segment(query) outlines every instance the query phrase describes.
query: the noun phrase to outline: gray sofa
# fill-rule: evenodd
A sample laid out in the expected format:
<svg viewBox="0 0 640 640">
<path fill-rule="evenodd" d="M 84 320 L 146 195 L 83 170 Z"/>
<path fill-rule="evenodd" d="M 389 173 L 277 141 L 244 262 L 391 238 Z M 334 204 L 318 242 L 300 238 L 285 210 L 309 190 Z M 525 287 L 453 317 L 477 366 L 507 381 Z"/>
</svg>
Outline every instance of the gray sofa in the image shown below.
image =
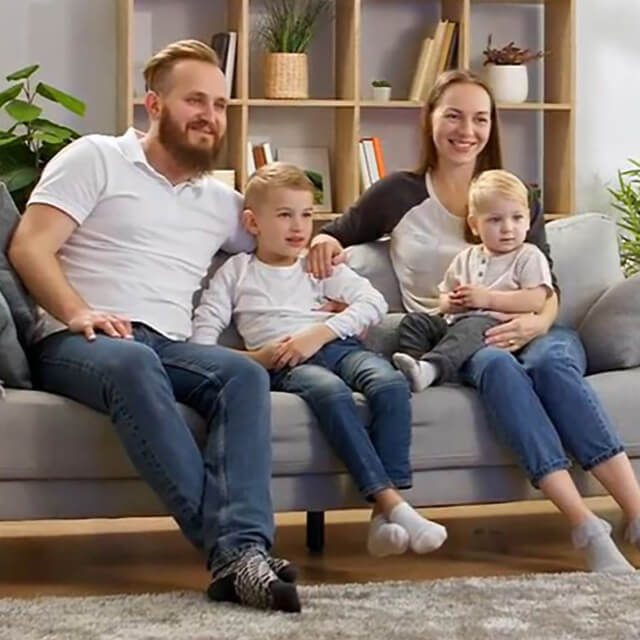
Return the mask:
<svg viewBox="0 0 640 640">
<path fill-rule="evenodd" d="M 165 511 L 132 467 L 106 417 L 65 398 L 33 390 L 7 389 L 6 398 L 0 402 L 0 519 L 81 518 L 158 515 Z M 587 214 L 547 224 L 548 235 L 562 291 L 561 321 L 580 328 L 589 350 L 591 370 L 618 369 L 591 374 L 589 379 L 614 418 L 636 468 L 640 463 L 640 369 L 636 308 L 629 304 L 629 288 L 638 288 L 635 280 L 624 281 L 619 265 L 615 227 L 607 217 L 597 214 Z M 507 451 L 496 442 L 474 389 L 443 385 L 413 396 L 413 440 L 411 455 L 415 484 L 407 496 L 416 506 L 445 505 L 517 500 L 537 496 Z M 312 512 L 309 545 L 314 549 L 322 545 L 321 515 L 324 510 L 365 506 L 344 469 L 325 442 L 303 400 L 284 393 L 272 393 L 273 440 L 273 502 L 276 511 L 298 510 Z M 394 331 L 401 312 L 399 290 L 389 261 L 387 241 L 352 248 L 349 253 L 350 265 L 368 277 L 385 295 L 392 311 L 381 328 L 371 331 L 368 338 L 373 349 L 388 352 L 393 349 Z M 589 495 L 601 494 L 602 487 L 577 470 L 575 474 L 582 490 Z M 203 423 L 192 410 L 181 408 L 198 439 L 203 440 Z M 363 412 L 367 412 L 362 397 L 356 397 Z"/>
</svg>

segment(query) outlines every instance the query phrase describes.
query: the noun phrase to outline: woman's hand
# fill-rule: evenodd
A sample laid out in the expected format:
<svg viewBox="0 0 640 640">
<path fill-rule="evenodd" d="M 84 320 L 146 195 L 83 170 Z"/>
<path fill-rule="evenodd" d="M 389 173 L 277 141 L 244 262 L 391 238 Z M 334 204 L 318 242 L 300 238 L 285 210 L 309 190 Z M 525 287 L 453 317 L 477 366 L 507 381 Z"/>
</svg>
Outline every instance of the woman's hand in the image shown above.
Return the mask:
<svg viewBox="0 0 640 640">
<path fill-rule="evenodd" d="M 496 312 L 492 312 L 491 316 L 503 322 L 487 330 L 485 334 L 485 344 L 514 352 L 519 350 L 537 337 L 546 334 L 549 329 L 549 324 L 546 318 L 540 315 L 531 313 L 525 314 L 512 314 Z"/>
<path fill-rule="evenodd" d="M 323 279 L 330 276 L 335 265 L 344 262 L 345 258 L 344 250 L 338 240 L 327 234 L 318 234 L 313 240 L 310 247 L 307 258 L 307 269 L 315 278 Z"/>
</svg>

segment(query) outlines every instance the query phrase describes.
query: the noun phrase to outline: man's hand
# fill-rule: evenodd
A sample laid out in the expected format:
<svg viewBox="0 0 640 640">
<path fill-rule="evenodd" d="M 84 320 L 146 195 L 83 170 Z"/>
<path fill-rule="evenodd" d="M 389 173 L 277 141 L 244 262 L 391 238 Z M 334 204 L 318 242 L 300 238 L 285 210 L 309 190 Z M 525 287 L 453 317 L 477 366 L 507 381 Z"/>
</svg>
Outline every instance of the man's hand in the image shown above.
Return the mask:
<svg viewBox="0 0 640 640">
<path fill-rule="evenodd" d="M 323 279 L 330 276 L 334 266 L 345 261 L 345 255 L 344 250 L 340 243 L 334 238 L 326 234 L 319 234 L 313 240 L 307 256 L 307 271 L 311 273 L 315 278 Z"/>
<path fill-rule="evenodd" d="M 449 294 L 450 299 L 453 304 L 471 309 L 489 309 L 491 305 L 491 294 L 488 288 L 482 286 L 466 285 L 459 285 Z"/>
<path fill-rule="evenodd" d="M 122 316 L 115 314 L 85 309 L 72 317 L 67 323 L 68 329 L 73 333 L 82 333 L 90 341 L 94 341 L 96 336 L 96 329 L 102 332 L 107 336 L 115 338 L 133 339 L 132 327 L 130 321 Z"/>
<path fill-rule="evenodd" d="M 336 334 L 325 324 L 318 324 L 308 328 L 286 339 L 279 344 L 276 356 L 275 369 L 279 370 L 286 366 L 290 367 L 294 367 L 310 358 L 321 348 L 329 342 L 337 338 Z"/>
</svg>

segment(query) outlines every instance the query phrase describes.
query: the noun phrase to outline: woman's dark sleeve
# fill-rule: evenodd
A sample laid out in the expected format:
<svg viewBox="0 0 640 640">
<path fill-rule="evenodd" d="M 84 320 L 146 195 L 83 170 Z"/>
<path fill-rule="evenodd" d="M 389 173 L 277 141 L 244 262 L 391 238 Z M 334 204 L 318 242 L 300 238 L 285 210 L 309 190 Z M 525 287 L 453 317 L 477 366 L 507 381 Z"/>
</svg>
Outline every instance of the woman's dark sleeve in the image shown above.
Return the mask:
<svg viewBox="0 0 640 640">
<path fill-rule="evenodd" d="M 364 192 L 356 202 L 339 218 L 323 227 L 320 231 L 336 238 L 344 247 L 376 240 L 390 233 L 407 211 L 427 198 L 427 193 L 424 177 L 408 172 L 398 172 L 389 175 L 376 182 Z"/>
<path fill-rule="evenodd" d="M 556 276 L 553 270 L 553 261 L 550 254 L 550 248 L 546 236 L 544 216 L 542 210 L 540 200 L 536 199 L 532 201 L 531 210 L 531 223 L 530 228 L 525 241 L 537 246 L 543 253 L 548 261 L 551 272 L 553 286 L 559 296 L 560 292 Z"/>
</svg>

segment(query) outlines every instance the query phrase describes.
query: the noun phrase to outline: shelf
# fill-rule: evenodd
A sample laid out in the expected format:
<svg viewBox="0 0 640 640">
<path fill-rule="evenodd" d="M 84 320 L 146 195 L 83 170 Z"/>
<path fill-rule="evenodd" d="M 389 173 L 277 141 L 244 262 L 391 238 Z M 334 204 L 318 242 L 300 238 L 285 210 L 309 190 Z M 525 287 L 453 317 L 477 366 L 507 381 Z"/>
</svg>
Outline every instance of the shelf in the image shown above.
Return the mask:
<svg viewBox="0 0 640 640">
<path fill-rule="evenodd" d="M 509 4 L 538 5 L 542 5 L 558 1 L 556 0 L 471 0 L 471 4 Z"/>
<path fill-rule="evenodd" d="M 567 218 L 574 214 L 566 213 L 545 213 L 544 215 L 544 219 L 545 221 L 549 221 Z"/>
<path fill-rule="evenodd" d="M 144 97 L 136 97 L 131 101 L 135 107 L 144 106 Z M 239 106 L 243 104 L 243 100 L 235 98 L 228 101 L 228 106 Z"/>
<path fill-rule="evenodd" d="M 570 103 L 550 103 L 528 102 L 522 103 L 498 103 L 496 107 L 500 110 L 518 110 L 541 111 L 571 111 L 572 107 Z"/>
<path fill-rule="evenodd" d="M 386 102 L 370 100 L 362 100 L 359 105 L 364 108 L 408 108 L 417 109 L 422 108 L 424 103 L 421 101 L 397 100 L 386 101 Z"/>
<path fill-rule="evenodd" d="M 273 99 L 251 98 L 247 101 L 249 106 L 260 107 L 305 107 L 310 108 L 333 107 L 354 107 L 356 103 L 352 100 L 326 99 Z"/>
</svg>

